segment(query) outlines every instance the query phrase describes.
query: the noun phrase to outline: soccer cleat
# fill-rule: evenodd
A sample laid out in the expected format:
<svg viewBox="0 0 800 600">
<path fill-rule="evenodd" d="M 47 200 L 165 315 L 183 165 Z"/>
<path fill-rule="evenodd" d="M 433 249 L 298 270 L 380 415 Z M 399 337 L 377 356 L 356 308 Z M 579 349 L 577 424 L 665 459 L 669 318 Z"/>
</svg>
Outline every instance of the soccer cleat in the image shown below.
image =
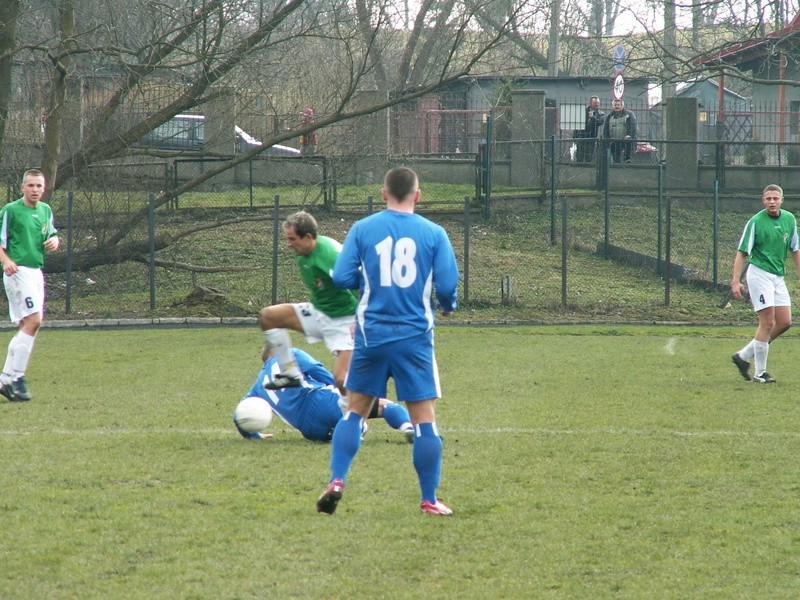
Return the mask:
<svg viewBox="0 0 800 600">
<path fill-rule="evenodd" d="M 276 390 L 291 387 L 300 387 L 302 384 L 302 376 L 300 375 L 295 376 L 281 373 L 276 376 L 274 380 L 264 384 L 264 388 L 268 390 Z"/>
<path fill-rule="evenodd" d="M 334 479 L 328 486 L 325 491 L 320 497 L 317 502 L 317 511 L 331 515 L 335 512 L 337 505 L 343 494 L 344 485 L 342 479 Z"/>
<path fill-rule="evenodd" d="M 775 383 L 776 379 L 774 378 L 765 371 L 758 375 L 753 375 L 752 381 L 758 383 Z"/>
<path fill-rule="evenodd" d="M 10 401 L 16 401 L 12 387 L 10 383 L 0 384 L 0 394 L 6 398 Z"/>
<path fill-rule="evenodd" d="M 740 373 L 745 380 L 750 381 L 751 377 L 749 373 L 750 363 L 742 358 L 740 356 L 737 352 L 732 355 L 732 360 L 738 369 Z"/>
<path fill-rule="evenodd" d="M 414 426 L 410 423 L 404 423 L 399 429 L 405 436 L 406 440 L 409 444 L 413 444 L 415 435 L 415 430 Z"/>
<path fill-rule="evenodd" d="M 13 393 L 15 401 L 27 401 L 31 400 L 31 395 L 28 390 L 26 382 L 24 377 L 20 376 L 17 380 L 12 381 L 11 386 Z"/>
<path fill-rule="evenodd" d="M 422 501 L 421 505 L 421 509 L 424 513 L 441 516 L 448 516 L 453 514 L 453 511 L 442 502 L 441 499 L 437 499 L 435 503 L 428 501 Z"/>
</svg>

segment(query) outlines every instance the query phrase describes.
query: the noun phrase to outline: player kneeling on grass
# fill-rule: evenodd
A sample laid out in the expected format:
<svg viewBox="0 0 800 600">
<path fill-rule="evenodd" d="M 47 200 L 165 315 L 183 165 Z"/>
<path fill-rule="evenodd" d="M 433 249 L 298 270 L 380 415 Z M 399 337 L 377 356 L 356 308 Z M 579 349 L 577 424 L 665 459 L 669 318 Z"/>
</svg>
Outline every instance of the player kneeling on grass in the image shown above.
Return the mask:
<svg viewBox="0 0 800 600">
<path fill-rule="evenodd" d="M 296 348 L 292 349 L 303 379 L 301 386 L 276 389 L 266 389 L 266 385 L 281 375 L 281 370 L 276 358 L 266 346 L 262 355 L 264 364 L 254 383 L 244 398 L 256 396 L 262 398 L 283 421 L 295 428 L 308 440 L 330 442 L 335 425 L 342 418 L 347 402 L 335 385 L 333 375 L 318 361 L 302 350 Z M 410 422 L 409 413 L 403 405 L 381 398 L 372 408 L 370 418 L 383 418 L 389 426 L 402 432 L 409 443 L 413 442 L 414 429 Z M 251 439 L 262 439 L 272 437 L 269 433 L 245 431 L 234 422 L 242 436 Z"/>
</svg>

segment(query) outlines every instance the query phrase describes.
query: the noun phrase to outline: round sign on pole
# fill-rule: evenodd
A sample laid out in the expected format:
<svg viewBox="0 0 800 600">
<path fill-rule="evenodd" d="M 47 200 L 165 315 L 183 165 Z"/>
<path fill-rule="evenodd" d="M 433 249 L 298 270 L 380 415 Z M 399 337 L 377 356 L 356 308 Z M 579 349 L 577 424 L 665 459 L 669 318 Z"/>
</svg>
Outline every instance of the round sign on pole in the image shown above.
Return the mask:
<svg viewBox="0 0 800 600">
<path fill-rule="evenodd" d="M 624 92 L 624 79 L 622 74 L 617 74 L 614 80 L 612 89 L 613 99 L 616 100 L 622 99 Z"/>
<path fill-rule="evenodd" d="M 622 72 L 624 68 L 625 58 L 625 49 L 621 44 L 615 47 L 613 55 L 614 68 L 616 73 Z"/>
</svg>

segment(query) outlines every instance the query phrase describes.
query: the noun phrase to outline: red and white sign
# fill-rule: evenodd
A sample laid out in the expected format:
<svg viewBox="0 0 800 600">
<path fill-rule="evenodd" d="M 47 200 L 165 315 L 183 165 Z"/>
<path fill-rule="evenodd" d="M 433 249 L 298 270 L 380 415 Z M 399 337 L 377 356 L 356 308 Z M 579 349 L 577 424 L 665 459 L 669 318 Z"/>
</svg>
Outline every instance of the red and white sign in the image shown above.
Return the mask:
<svg viewBox="0 0 800 600">
<path fill-rule="evenodd" d="M 623 98 L 624 92 L 624 79 L 622 74 L 617 74 L 614 79 L 612 91 L 613 97 L 614 100 L 618 100 Z"/>
</svg>

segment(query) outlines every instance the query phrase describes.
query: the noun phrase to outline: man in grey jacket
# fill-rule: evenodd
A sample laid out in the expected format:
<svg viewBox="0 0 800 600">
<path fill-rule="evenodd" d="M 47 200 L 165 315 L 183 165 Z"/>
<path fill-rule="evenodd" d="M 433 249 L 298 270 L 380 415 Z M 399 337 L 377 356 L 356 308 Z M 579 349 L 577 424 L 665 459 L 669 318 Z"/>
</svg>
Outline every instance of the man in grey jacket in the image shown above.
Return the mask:
<svg viewBox="0 0 800 600">
<path fill-rule="evenodd" d="M 625 109 L 623 100 L 619 99 L 613 101 L 612 110 L 606 117 L 603 127 L 603 137 L 610 141 L 610 148 L 613 162 L 618 163 L 622 162 L 623 158 L 625 163 L 631 163 L 631 155 L 637 133 L 637 123 L 635 115 L 629 110 Z"/>
</svg>

